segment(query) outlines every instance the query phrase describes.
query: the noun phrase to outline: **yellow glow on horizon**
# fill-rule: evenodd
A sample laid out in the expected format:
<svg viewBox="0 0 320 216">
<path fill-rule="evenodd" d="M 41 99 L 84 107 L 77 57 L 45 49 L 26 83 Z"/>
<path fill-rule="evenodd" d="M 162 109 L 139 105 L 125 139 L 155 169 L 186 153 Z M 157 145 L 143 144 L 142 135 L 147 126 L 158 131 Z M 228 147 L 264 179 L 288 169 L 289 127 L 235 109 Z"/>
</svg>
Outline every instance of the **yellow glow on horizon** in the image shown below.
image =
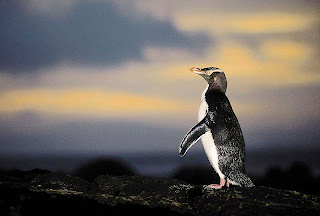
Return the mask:
<svg viewBox="0 0 320 216">
<path fill-rule="evenodd" d="M 189 31 L 203 31 L 216 34 L 225 33 L 249 33 L 253 34 L 264 33 L 274 33 L 302 31 L 315 26 L 319 20 L 318 17 L 313 14 L 309 14 L 279 13 L 270 12 L 258 13 L 223 13 L 215 12 L 209 11 L 211 12 L 193 13 L 194 14 L 184 13 L 177 14 L 174 18 L 174 22 L 178 29 Z"/>
<path fill-rule="evenodd" d="M 312 52 L 312 48 L 304 44 L 299 43 L 291 41 L 268 41 L 262 45 L 262 50 L 267 57 L 275 58 L 283 60 L 296 61 L 302 61 L 306 59 L 310 56 Z"/>
<path fill-rule="evenodd" d="M 0 95 L 0 113 L 14 113 L 26 111 L 32 111 L 37 113 L 50 114 L 72 117 L 76 117 L 121 118 L 125 117 L 132 118 L 137 118 L 151 117 L 159 120 L 165 118 L 182 119 L 186 116 L 191 116 L 197 112 L 199 104 L 198 100 L 194 102 L 189 101 L 154 98 L 123 93 L 109 92 L 94 90 L 70 90 L 42 89 L 35 89 L 17 90 L 5 93 Z M 257 104 L 241 103 L 234 101 L 233 106 L 236 113 L 243 116 L 249 114 L 260 113 L 263 107 Z"/>
<path fill-rule="evenodd" d="M 296 14 L 285 14 L 266 13 L 264 14 L 244 15 L 237 18 L 233 18 L 233 24 L 231 24 L 231 28 L 238 32 L 261 33 L 283 32 L 287 32 L 300 31 L 304 29 L 308 28 L 315 24 L 315 18 L 311 16 L 302 15 Z"/>
<path fill-rule="evenodd" d="M 27 110 L 31 110 L 40 112 L 55 113 L 68 113 L 78 115 L 104 116 L 108 117 L 121 116 L 125 116 L 148 115 L 154 113 L 158 115 L 169 114 L 184 114 L 194 107 L 177 101 L 167 99 L 148 97 L 125 93 L 101 91 L 99 90 L 87 90 L 79 89 L 69 90 L 47 89 L 39 89 L 16 90 L 4 93 L 0 95 L 0 112 L 17 112 Z"/>
</svg>

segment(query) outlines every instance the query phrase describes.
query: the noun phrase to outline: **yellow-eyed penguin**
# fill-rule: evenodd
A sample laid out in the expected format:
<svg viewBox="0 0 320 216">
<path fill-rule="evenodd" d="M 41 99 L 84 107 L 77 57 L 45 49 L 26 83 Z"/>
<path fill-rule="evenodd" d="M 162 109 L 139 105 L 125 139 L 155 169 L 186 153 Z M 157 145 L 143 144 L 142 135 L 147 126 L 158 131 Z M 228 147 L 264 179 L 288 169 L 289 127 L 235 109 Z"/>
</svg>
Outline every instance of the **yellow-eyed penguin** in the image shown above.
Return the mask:
<svg viewBox="0 0 320 216">
<path fill-rule="evenodd" d="M 207 186 L 208 188 L 221 189 L 224 185 L 229 186 L 229 184 L 236 185 L 243 187 L 253 187 L 254 185 L 249 177 L 247 176 L 245 166 L 245 141 L 237 118 L 226 95 L 227 82 L 225 74 L 220 68 L 215 67 L 199 68 L 193 67 L 189 70 L 203 77 L 208 83 L 208 85 L 202 94 L 198 117 L 198 124 L 193 127 L 185 136 L 181 142 L 179 151 L 181 158 L 185 155 L 189 148 L 201 138 L 205 152 L 211 165 L 218 174 L 220 178 L 220 184 L 212 184 Z"/>
</svg>

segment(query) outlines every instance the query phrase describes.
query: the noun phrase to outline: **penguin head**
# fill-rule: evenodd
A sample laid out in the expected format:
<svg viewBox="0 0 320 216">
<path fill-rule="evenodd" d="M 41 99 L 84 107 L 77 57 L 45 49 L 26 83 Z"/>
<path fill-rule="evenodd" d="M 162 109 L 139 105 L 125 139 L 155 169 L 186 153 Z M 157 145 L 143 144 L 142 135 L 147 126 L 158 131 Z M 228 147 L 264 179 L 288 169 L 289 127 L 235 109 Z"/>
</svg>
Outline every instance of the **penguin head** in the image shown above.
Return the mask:
<svg viewBox="0 0 320 216">
<path fill-rule="evenodd" d="M 210 90 L 211 89 L 213 89 L 219 92 L 225 93 L 226 91 L 227 86 L 227 82 L 225 74 L 221 69 L 216 67 L 212 67 L 202 68 L 193 67 L 189 70 L 201 76 L 208 82 Z"/>
</svg>

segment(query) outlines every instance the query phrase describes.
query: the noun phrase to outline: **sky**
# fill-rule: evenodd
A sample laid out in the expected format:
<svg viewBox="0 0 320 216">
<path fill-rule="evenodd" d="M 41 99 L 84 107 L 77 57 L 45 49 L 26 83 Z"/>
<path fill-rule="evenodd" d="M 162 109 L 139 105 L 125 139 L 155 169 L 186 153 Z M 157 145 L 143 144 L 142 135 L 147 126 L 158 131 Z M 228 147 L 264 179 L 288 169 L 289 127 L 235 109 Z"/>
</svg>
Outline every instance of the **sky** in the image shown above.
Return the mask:
<svg viewBox="0 0 320 216">
<path fill-rule="evenodd" d="M 132 1 L 126 0 L 0 0 L 0 152 L 10 154 L 90 153 L 176 152 L 184 135 L 196 122 L 201 93 L 206 86 L 205 80 L 189 71 L 190 67 L 218 67 L 225 71 L 228 82 L 227 95 L 238 118 L 244 134 L 247 150 L 284 149 L 319 149 L 320 129 L 320 2 L 316 0 L 252 1 L 248 0 L 230 1 L 203 0 L 199 1 L 167 0 Z M 202 145 L 196 145 L 195 149 L 200 150 Z"/>
</svg>

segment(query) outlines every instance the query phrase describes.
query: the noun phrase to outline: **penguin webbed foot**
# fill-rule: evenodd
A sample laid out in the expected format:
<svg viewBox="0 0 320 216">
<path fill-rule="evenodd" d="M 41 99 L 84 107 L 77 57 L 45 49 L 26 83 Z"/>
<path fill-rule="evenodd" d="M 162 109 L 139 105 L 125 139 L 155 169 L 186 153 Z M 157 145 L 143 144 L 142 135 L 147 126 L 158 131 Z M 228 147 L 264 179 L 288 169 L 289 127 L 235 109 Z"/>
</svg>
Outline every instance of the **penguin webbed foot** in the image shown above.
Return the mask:
<svg viewBox="0 0 320 216">
<path fill-rule="evenodd" d="M 228 183 L 225 179 L 220 179 L 220 184 L 212 184 L 204 186 L 204 189 L 210 189 L 208 190 L 217 189 L 222 189 L 226 186 L 227 187 L 231 186 L 229 185 L 229 181 Z"/>
<path fill-rule="evenodd" d="M 204 188 L 209 189 L 221 189 L 225 186 L 223 186 L 219 184 L 212 184 L 208 185 Z"/>
</svg>

